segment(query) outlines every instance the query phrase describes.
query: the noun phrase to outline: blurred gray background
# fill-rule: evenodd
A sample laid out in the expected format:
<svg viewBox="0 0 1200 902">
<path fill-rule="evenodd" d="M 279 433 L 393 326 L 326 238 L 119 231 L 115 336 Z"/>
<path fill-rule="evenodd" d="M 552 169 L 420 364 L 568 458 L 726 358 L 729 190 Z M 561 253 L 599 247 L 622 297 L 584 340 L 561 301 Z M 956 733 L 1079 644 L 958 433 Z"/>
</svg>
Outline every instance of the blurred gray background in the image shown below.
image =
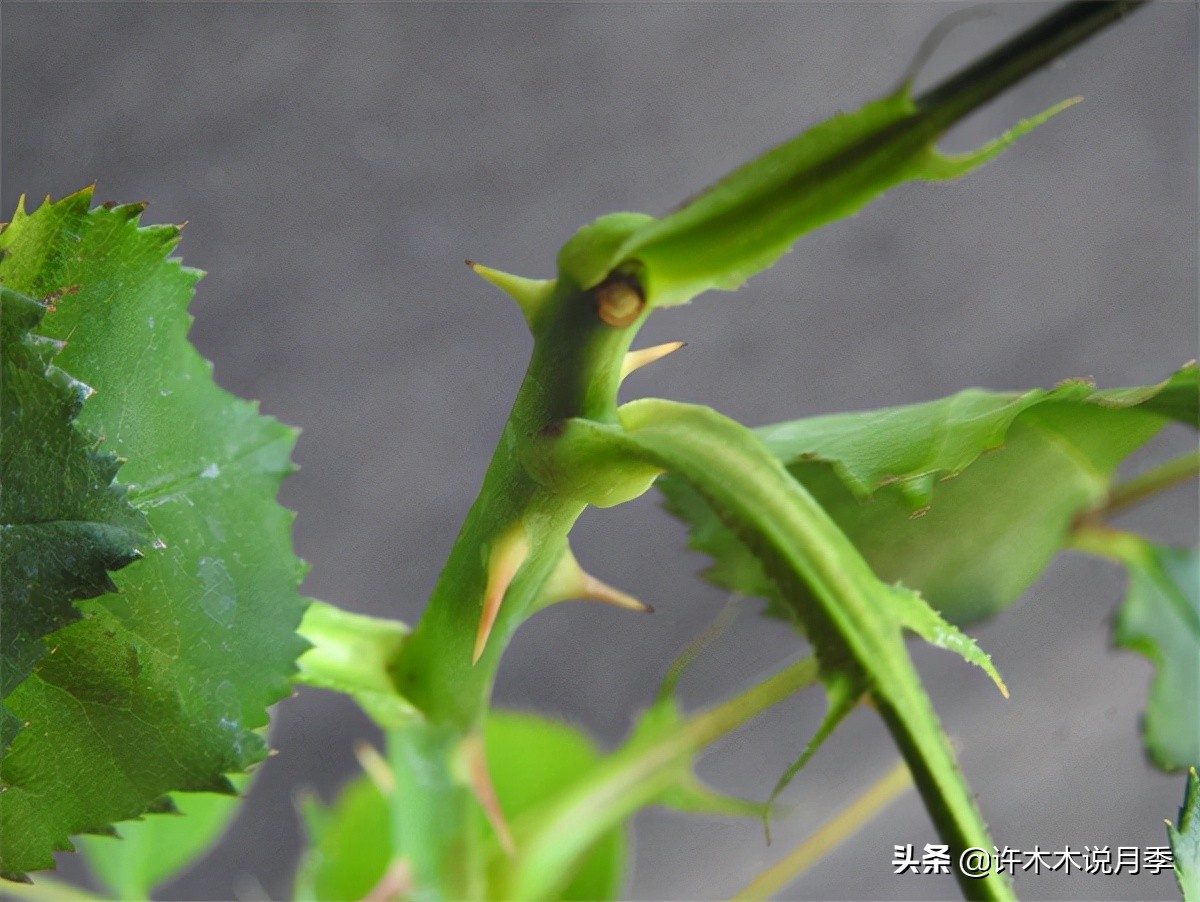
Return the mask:
<svg viewBox="0 0 1200 902">
<path fill-rule="evenodd" d="M 195 344 L 214 361 L 217 382 L 304 430 L 282 500 L 297 511 L 296 544 L 312 567 L 306 592 L 356 610 L 415 620 L 480 480 L 531 346 L 516 308 L 462 265 L 464 256 L 524 275 L 551 275 L 555 249 L 581 224 L 614 209 L 661 213 L 750 156 L 806 126 L 890 89 L 923 38 L 955 5 L 932 3 L 20 4 L 3 4 L 3 210 L 21 194 L 59 196 L 97 180 L 97 200 L 151 201 L 144 222 L 188 222 L 180 254 L 209 273 L 193 302 Z M 966 121 L 944 143 L 965 150 L 1058 100 L 1079 93 L 1087 99 L 960 184 L 903 186 L 858 216 L 819 232 L 737 294 L 711 295 L 653 318 L 642 343 L 682 338 L 690 347 L 628 381 L 626 392 L 705 402 L 748 423 L 932 399 L 970 385 L 1016 390 L 1089 374 L 1105 386 L 1154 382 L 1197 353 L 1197 8 L 1191 3 L 1156 3 Z M 1184 781 L 1148 769 L 1136 730 L 1151 671 L 1145 659 L 1109 650 L 1108 618 L 1123 589 L 1117 568 L 1065 555 L 1010 613 L 976 631 L 1013 689 L 1005 703 L 982 674 L 941 651 L 915 650 L 997 840 L 1019 848 L 1165 844 L 1162 818 L 1175 815 Z M 574 604 L 538 616 L 519 632 L 500 673 L 497 702 L 566 718 L 612 746 L 651 697 L 670 659 L 726 605 L 726 595 L 692 578 L 705 561 L 685 549 L 682 531 L 649 495 L 624 508 L 586 513 L 574 544 L 588 569 L 657 606 L 654 618 Z M 727 897 L 861 791 L 896 759 L 889 737 L 869 712 L 856 712 L 793 784 L 770 849 L 757 824 L 652 811 L 640 815 L 629 898 L 704 899 Z M 276 711 L 271 759 L 213 860 L 168 887 L 168 898 L 285 898 L 300 839 L 290 797 L 302 785 L 329 794 L 354 769 L 353 742 L 376 734 L 350 702 L 304 690 Z M 891 877 L 892 845 L 934 840 L 920 803 L 911 792 L 804 876 L 790 895 L 809 898 L 955 898 L 950 878 Z M 705 756 L 699 771 L 718 788 L 763 798 L 819 721 L 824 701 L 815 690 L 780 707 Z M 693 706 L 723 697 L 797 651 L 795 639 L 746 601 L 735 624 L 687 675 L 682 695 Z M 1171 898 L 1172 877 L 1088 877 L 1018 877 L 1024 898 Z M 1011 3 L 952 34 L 918 83 L 929 84 L 1049 8 Z M 1167 541 L 1196 541 L 1195 494 L 1185 489 L 1122 521 Z M 1189 447 L 1183 431 L 1168 434 L 1130 469 Z M 79 863 L 62 855 L 64 873 L 80 876 Z"/>
</svg>

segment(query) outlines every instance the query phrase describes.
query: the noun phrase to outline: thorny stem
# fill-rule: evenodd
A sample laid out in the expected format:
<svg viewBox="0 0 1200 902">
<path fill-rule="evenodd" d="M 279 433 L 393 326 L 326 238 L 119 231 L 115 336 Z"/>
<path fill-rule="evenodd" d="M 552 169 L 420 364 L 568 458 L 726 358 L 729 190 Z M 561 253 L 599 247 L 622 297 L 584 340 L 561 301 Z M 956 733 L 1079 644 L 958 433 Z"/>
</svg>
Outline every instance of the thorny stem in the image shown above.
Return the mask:
<svg viewBox="0 0 1200 902">
<path fill-rule="evenodd" d="M 550 492 L 526 466 L 526 452 L 557 422 L 576 417 L 600 423 L 613 423 L 623 358 L 648 309 L 629 319 L 622 310 L 608 310 L 601 286 L 593 293 L 566 279 L 562 265 L 552 292 L 523 308 L 535 337 L 533 359 L 479 494 L 418 625 L 391 666 L 390 676 L 398 692 L 419 710 L 418 722 L 389 732 L 389 755 L 405 790 L 397 814 L 417 849 L 398 847 L 397 852 L 411 854 L 417 895 L 451 895 L 465 887 L 466 876 L 452 871 L 472 868 L 457 829 L 467 823 L 468 789 L 452 772 L 454 760 L 467 736 L 480 728 L 503 647 L 519 623 L 536 608 L 540 591 L 568 551 L 565 537 L 591 498 L 578 493 L 579 486 L 559 486 Z M 931 136 L 1141 4 L 1123 2 L 1108 4 L 1069 4 L 917 100 Z M 493 559 L 512 529 L 522 527 L 529 552 L 507 592 L 482 656 L 471 654 Z M 676 750 L 704 743 L 742 723 L 749 715 L 725 704 L 695 719 L 670 742 Z M 905 743 L 903 718 L 891 711 L 902 747 Z M 411 803 L 423 794 L 441 799 L 435 807 Z M 932 786 L 940 774 L 919 773 L 918 782 Z M 968 892 L 986 892 L 989 888 L 969 887 Z M 996 886 L 994 892 L 1006 896 L 1006 887 Z"/>
</svg>

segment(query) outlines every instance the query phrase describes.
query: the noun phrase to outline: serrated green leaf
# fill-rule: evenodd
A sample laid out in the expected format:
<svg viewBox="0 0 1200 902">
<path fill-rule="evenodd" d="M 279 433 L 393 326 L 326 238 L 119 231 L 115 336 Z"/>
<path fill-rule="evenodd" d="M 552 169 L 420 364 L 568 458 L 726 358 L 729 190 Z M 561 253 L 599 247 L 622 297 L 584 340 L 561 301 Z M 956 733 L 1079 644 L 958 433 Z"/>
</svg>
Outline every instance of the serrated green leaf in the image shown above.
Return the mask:
<svg viewBox="0 0 1200 902">
<path fill-rule="evenodd" d="M 280 479 L 292 469 L 289 456 L 296 434 L 215 386 L 210 367 L 187 341 L 187 305 L 199 274 L 166 257 L 180 238 L 177 227 L 138 227 L 139 206 L 90 209 L 90 189 L 26 214 L 20 208 L 0 237 L 0 282 L 26 295 L 59 297 L 40 328 L 65 343 L 54 362 L 97 390 L 79 416 L 81 426 L 105 437 L 107 448 L 129 460 L 122 470 L 130 501 L 145 514 L 162 548 L 114 576 L 118 591 L 83 603 L 84 619 L 52 634 L 55 651 L 9 696 L 9 707 L 27 724 L 2 762 L 0 871 L 9 876 L 53 866 L 52 851 L 71 847 L 67 836 L 140 815 L 169 791 L 234 792 L 224 774 L 242 772 L 265 756 L 266 707 L 290 693 L 289 677 L 305 644 L 295 633 L 304 607 L 295 589 L 303 569 L 290 548 L 291 515 L 274 502 Z"/>
<path fill-rule="evenodd" d="M 1010 695 L 990 656 L 981 650 L 972 639 L 942 618 L 918 593 L 898 585 L 892 592 L 892 606 L 901 625 L 930 644 L 957 654 L 966 661 L 980 667 L 993 681 L 1005 697 Z"/>
<path fill-rule="evenodd" d="M 140 820 L 124 822 L 113 836 L 82 836 L 78 847 L 113 899 L 126 900 L 147 899 L 153 890 L 195 863 L 214 845 L 239 810 L 240 797 L 213 794 L 179 793 L 172 798 L 176 811 L 170 814 L 149 815 Z M 251 779 L 246 775 L 235 775 L 230 780 L 239 792 L 244 794 Z"/>
<path fill-rule="evenodd" d="M 1128 593 L 1114 616 L 1114 644 L 1142 654 L 1154 665 L 1155 672 L 1142 725 L 1143 739 L 1149 757 L 1158 768 L 1168 771 L 1200 765 L 1200 564 L 1200 555 L 1193 549 L 1161 547 L 1136 540 L 1136 552 L 1122 556 L 1129 573 Z"/>
<path fill-rule="evenodd" d="M 859 702 L 864 695 L 867 679 L 860 669 L 848 661 L 832 661 L 828 649 L 822 662 L 822 683 L 826 692 L 826 711 L 819 726 L 802 751 L 778 779 L 772 791 L 769 804 L 763 813 L 763 821 L 769 837 L 769 824 L 770 806 Z"/>
<path fill-rule="evenodd" d="M 1066 539 L 1077 515 L 1105 499 L 1117 464 L 1174 418 L 1186 421 L 1199 383 L 1194 363 L 1156 386 L 1098 391 L 1080 380 L 1020 394 L 968 390 L 938 401 L 880 410 L 816 417 L 757 429 L 768 448 L 821 503 L 882 579 L 912 587 L 949 620 L 962 625 L 995 613 L 1012 603 L 1034 581 Z M 689 524 L 689 544 L 715 559 L 705 579 L 746 595 L 773 599 L 772 588 L 756 559 L 691 489 L 675 478 L 659 480 L 669 510 Z M 773 613 L 786 611 L 776 602 Z"/>
<path fill-rule="evenodd" d="M 590 288 L 616 269 L 633 269 L 638 273 L 649 303 L 657 307 L 680 304 L 709 289 L 731 290 L 778 260 L 799 237 L 832 221 L 851 216 L 875 198 L 905 181 L 953 180 L 996 156 L 1009 144 L 1075 101 L 1066 101 L 1020 124 L 998 139 L 971 153 L 953 156 L 939 153 L 933 145 L 948 123 L 913 104 L 906 87 L 853 113 L 835 116 L 739 168 L 670 215 L 642 226 L 611 251 L 599 252 L 565 273 Z"/>
<path fill-rule="evenodd" d="M 298 899 L 339 900 L 364 898 L 383 877 L 391 862 L 392 850 L 389 801 L 372 781 L 362 776 L 349 784 L 329 809 L 311 798 L 301 804 L 311 843 L 300 869 L 296 890 Z M 489 773 L 502 812 L 512 822 L 578 780 L 593 768 L 600 757 L 591 741 L 573 727 L 530 714 L 493 710 L 484 728 Z M 627 844 L 624 829 L 617 826 L 596 839 L 577 867 L 564 877 L 564 886 L 557 898 L 566 900 L 617 899 L 624 877 Z M 482 812 L 478 812 L 477 831 L 486 831 Z"/>
<path fill-rule="evenodd" d="M 144 516 L 125 500 L 125 488 L 113 482 L 120 464 L 95 438 L 73 424 L 90 389 L 48 362 L 57 350 L 57 344 L 33 333 L 47 312 L 47 307 L 0 284 L 0 356 L 3 368 L 0 389 L 0 556 L 0 698 L 5 699 L 31 672 L 47 651 L 42 638 L 81 617 L 75 603 L 113 590 L 109 573 L 130 564 L 153 541 Z M 5 706 L 0 711 L 0 752 L 6 749 L 20 727 L 20 719 Z"/>
<path fill-rule="evenodd" d="M 1167 822 L 1167 832 L 1173 858 L 1175 875 L 1185 902 L 1200 902 L 1200 778 L 1195 767 L 1191 767 L 1188 772 L 1184 798 L 1179 812 L 1177 825 Z"/>
</svg>

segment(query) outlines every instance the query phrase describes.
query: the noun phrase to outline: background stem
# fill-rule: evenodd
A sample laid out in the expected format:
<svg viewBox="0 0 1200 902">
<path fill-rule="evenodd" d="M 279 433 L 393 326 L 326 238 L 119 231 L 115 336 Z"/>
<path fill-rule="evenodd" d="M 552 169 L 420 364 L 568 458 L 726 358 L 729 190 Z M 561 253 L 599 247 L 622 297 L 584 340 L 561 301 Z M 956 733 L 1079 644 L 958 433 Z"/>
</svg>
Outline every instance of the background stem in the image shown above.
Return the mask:
<svg viewBox="0 0 1200 902">
<path fill-rule="evenodd" d="M 784 858 L 760 874 L 732 899 L 744 902 L 755 902 L 768 899 L 786 888 L 794 879 L 831 850 L 848 839 L 905 790 L 913 785 L 907 766 L 901 760 L 853 802 L 824 824 L 819 829 Z"/>
<path fill-rule="evenodd" d="M 1017 82 L 1046 65 L 1095 34 L 1145 5 L 1148 0 L 1119 0 L 1119 2 L 1075 2 L 1064 5 L 975 62 L 915 99 L 916 105 L 944 130 Z"/>
<path fill-rule="evenodd" d="M 1132 507 L 1159 493 L 1200 475 L 1200 449 L 1163 463 L 1113 488 L 1107 502 L 1099 512 L 1100 516 L 1105 517 Z"/>
</svg>

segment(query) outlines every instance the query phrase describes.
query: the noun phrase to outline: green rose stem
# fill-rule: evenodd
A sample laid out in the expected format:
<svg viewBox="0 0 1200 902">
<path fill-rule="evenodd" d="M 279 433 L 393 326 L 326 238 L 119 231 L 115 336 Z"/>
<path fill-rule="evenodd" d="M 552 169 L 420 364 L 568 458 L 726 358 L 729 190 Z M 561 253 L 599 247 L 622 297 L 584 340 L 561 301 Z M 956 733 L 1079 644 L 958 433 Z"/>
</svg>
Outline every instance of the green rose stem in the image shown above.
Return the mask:
<svg viewBox="0 0 1200 902">
<path fill-rule="evenodd" d="M 617 426 L 616 397 L 630 344 L 651 309 L 639 284 L 655 284 L 654 253 L 678 281 L 670 302 L 687 300 L 688 286 L 723 287 L 706 273 L 694 279 L 680 268 L 689 259 L 682 246 L 692 240 L 704 249 L 725 232 L 703 216 L 710 209 L 726 224 L 745 216 L 727 190 L 716 205 L 702 200 L 661 240 L 651 217 L 616 213 L 580 230 L 559 253 L 559 278 L 545 281 L 520 279 L 480 267 L 472 268 L 516 298 L 534 335 L 533 356 L 476 501 L 470 511 L 419 623 L 392 665 L 396 689 L 420 713 L 409 724 L 389 730 L 389 757 L 397 773 L 395 856 L 409 860 L 417 898 L 460 897 L 480 887 L 480 851 L 467 826 L 472 795 L 485 803 L 490 794 L 477 737 L 502 652 L 514 630 L 532 612 L 559 599 L 606 594 L 588 590 L 599 582 L 578 570 L 567 546 L 567 533 L 587 504 L 612 505 L 639 495 L 661 468 L 614 465 L 605 453 L 566 469 L 553 465 L 554 431 L 569 418 Z M 910 116 L 846 149 L 844 162 L 824 161 L 820 171 L 833 179 L 844 165 L 868 179 L 876 173 L 864 160 L 877 158 L 883 171 L 874 195 L 905 178 L 948 177 L 999 151 L 1002 141 L 967 162 L 926 170 L 904 167 L 950 124 L 1136 6 L 1132 4 L 1069 4 L 915 102 L 915 115 L 887 106 L 887 116 Z M 1008 888 L 998 881 L 985 880 L 963 885 L 968 894 L 1007 896 Z M 730 257 L 739 278 L 774 261 L 750 252 L 746 259 Z M 744 167 L 738 184 L 756 188 L 746 204 L 758 213 L 764 202 L 758 184 Z M 837 207 L 846 216 L 872 196 L 871 188 L 846 184 L 857 199 Z M 882 711 L 904 748 L 904 714 L 886 705 Z M 796 190 L 822 192 L 820 172 L 794 179 Z M 957 774 L 947 748 L 938 752 L 953 794 Z M 974 813 L 967 828 L 947 840 L 978 838 L 983 826 Z M 815 217 L 805 226 L 779 225 L 791 239 L 832 217 Z M 923 790 L 944 779 L 936 772 L 916 773 Z M 907 698 L 903 701 L 928 706 L 923 692 Z M 974 810 L 968 796 L 961 811 Z"/>
</svg>

